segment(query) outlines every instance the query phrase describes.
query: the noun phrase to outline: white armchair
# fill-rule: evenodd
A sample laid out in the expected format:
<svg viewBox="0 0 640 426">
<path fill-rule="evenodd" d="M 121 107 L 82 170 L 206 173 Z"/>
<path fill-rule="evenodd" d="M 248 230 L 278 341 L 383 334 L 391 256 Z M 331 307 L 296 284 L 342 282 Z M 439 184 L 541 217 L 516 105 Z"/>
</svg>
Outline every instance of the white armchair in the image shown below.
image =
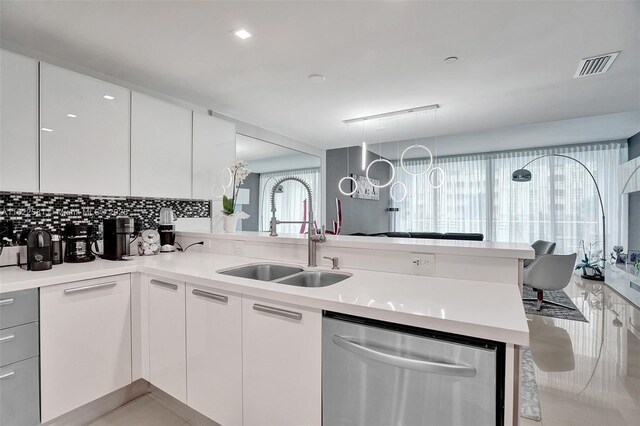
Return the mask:
<svg viewBox="0 0 640 426">
<path fill-rule="evenodd" d="M 556 290 L 564 288 L 568 285 L 572 277 L 576 261 L 577 253 L 567 255 L 553 255 L 549 254 L 539 256 L 524 269 L 524 283 L 534 288 L 537 292 L 537 298 L 524 298 L 523 301 L 537 301 L 536 310 L 540 310 L 543 303 L 549 304 L 575 310 L 575 308 L 543 299 L 543 290 Z"/>
<path fill-rule="evenodd" d="M 553 254 L 556 247 L 556 242 L 550 242 L 542 240 L 537 240 L 531 245 L 534 250 L 536 258 L 542 255 Z M 526 259 L 524 262 L 524 268 L 528 267 L 535 259 Z"/>
</svg>

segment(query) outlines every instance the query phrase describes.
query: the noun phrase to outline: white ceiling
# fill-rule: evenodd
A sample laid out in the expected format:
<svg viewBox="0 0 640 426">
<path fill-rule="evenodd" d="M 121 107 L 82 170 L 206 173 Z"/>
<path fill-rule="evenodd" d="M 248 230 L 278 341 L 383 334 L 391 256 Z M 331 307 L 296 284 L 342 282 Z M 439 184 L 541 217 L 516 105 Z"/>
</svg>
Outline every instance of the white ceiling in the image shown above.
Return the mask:
<svg viewBox="0 0 640 426">
<path fill-rule="evenodd" d="M 509 127 L 484 131 L 435 137 L 419 138 L 418 143 L 425 145 L 435 154 L 442 156 L 512 150 L 531 148 L 567 145 L 600 141 L 609 141 L 626 139 L 640 130 L 640 111 L 629 112 L 526 125 Z M 416 143 L 415 139 L 404 140 L 379 144 L 369 138 L 368 149 L 389 159 L 398 159 L 405 148 Z M 418 149 L 407 151 L 405 158 L 417 158 L 425 156 L 425 151 Z M 394 132 L 394 127 L 388 127 L 384 131 Z"/>
<path fill-rule="evenodd" d="M 159 2 L 117 1 L 21 2 L 1 1 L 0 33 L 4 47 L 34 52 L 112 76 L 117 79 L 199 105 L 316 146 L 327 148 L 354 144 L 352 132 L 342 123 L 344 119 L 435 103 L 443 106 L 438 113 L 438 135 L 480 133 L 503 128 L 519 129 L 533 124 L 640 110 L 640 3 L 636 1 L 474 2 L 407 2 L 259 1 Z M 608 74 L 572 79 L 580 58 L 622 50 Z M 383 132 L 382 140 L 406 139 L 415 131 L 409 125 L 395 132 Z M 242 42 L 229 32 L 243 26 L 256 35 Z M 323 84 L 312 84 L 306 77 L 314 72 L 327 76 Z M 442 59 L 453 55 L 461 57 L 457 64 L 445 64 Z M 435 127 L 425 127 L 421 136 L 434 136 Z M 579 134 L 581 123 L 571 121 L 574 131 Z M 605 131 L 598 136 L 614 140 Z M 626 133 L 634 123 L 625 122 Z M 610 134 L 622 134 L 615 127 Z"/>
</svg>

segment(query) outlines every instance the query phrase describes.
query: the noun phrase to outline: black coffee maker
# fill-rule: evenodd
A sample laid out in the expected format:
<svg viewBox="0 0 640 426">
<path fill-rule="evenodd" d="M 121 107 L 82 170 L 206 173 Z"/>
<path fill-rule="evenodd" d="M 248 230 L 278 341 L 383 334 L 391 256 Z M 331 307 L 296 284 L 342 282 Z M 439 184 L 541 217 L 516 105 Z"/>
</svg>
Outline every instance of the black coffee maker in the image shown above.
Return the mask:
<svg viewBox="0 0 640 426">
<path fill-rule="evenodd" d="M 133 218 L 127 217 L 120 217 L 113 219 L 104 219 L 103 224 L 103 253 L 102 258 L 112 260 L 129 260 L 133 258 L 130 252 L 130 237 L 135 231 L 135 223 Z"/>
<path fill-rule="evenodd" d="M 64 262 L 74 263 L 87 262 L 95 260 L 95 256 L 92 252 L 91 245 L 95 242 L 93 229 L 93 225 L 89 224 L 80 224 L 68 223 L 65 227 L 64 234 L 66 242 Z"/>
<path fill-rule="evenodd" d="M 36 271 L 48 270 L 52 268 L 51 251 L 51 236 L 49 232 L 39 228 L 37 228 L 30 232 L 27 238 L 27 270 Z"/>
</svg>

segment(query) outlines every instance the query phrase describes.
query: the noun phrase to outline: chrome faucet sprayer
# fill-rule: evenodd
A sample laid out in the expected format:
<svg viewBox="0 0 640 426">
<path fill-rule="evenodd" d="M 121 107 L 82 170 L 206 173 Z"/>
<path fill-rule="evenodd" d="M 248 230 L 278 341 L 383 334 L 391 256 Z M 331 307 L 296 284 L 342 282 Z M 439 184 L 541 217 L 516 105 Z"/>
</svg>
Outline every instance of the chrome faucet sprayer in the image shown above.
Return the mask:
<svg viewBox="0 0 640 426">
<path fill-rule="evenodd" d="M 316 254 L 316 244 L 326 242 L 325 229 L 324 225 L 318 234 L 315 228 L 314 220 L 312 191 L 310 185 L 303 179 L 293 176 L 288 176 L 280 178 L 276 181 L 271 190 L 270 197 L 271 209 L 272 215 L 270 225 L 270 236 L 274 237 L 278 236 L 276 229 L 278 224 L 300 224 L 306 222 L 300 221 L 279 221 L 276 217 L 275 196 L 277 189 L 283 182 L 291 180 L 301 183 L 305 188 L 307 192 L 308 222 L 307 220 L 308 225 L 308 267 L 317 267 Z"/>
</svg>

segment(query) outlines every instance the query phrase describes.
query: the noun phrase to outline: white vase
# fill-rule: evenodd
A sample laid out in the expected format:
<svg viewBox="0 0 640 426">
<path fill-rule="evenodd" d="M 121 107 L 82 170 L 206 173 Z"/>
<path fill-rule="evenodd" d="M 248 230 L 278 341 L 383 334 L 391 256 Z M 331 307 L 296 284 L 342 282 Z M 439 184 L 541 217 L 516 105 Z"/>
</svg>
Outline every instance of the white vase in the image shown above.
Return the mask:
<svg viewBox="0 0 640 426">
<path fill-rule="evenodd" d="M 224 231 L 227 233 L 235 233 L 238 218 L 232 215 L 225 215 L 224 218 Z"/>
</svg>

